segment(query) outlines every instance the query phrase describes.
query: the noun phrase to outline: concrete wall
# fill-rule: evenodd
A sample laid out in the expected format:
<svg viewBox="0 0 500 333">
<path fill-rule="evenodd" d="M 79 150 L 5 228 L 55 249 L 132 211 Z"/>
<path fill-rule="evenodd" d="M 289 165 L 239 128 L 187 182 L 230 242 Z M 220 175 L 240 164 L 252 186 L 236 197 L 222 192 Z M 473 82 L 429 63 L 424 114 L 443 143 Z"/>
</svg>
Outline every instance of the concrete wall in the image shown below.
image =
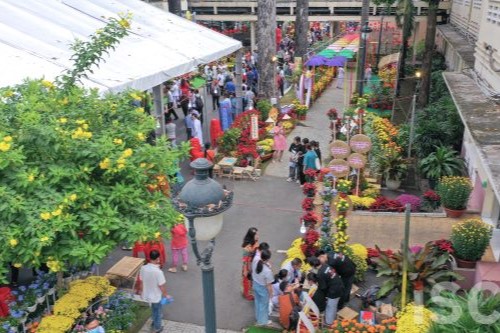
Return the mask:
<svg viewBox="0 0 500 333">
<path fill-rule="evenodd" d="M 454 0 L 452 3 L 450 19 L 450 23 L 456 27 L 461 33 L 472 38 L 477 41 L 480 28 L 483 2 L 488 0 Z"/>
<path fill-rule="evenodd" d="M 500 6 L 500 2 L 489 0 L 483 0 L 483 7 L 481 25 L 477 43 L 476 44 L 476 58 L 475 69 L 478 73 L 495 91 L 500 92 Z M 485 45 L 488 44 L 494 49 L 493 54 L 490 56 L 487 51 Z M 493 69 L 490 63 L 491 56 L 494 62 Z M 498 70 L 499 72 L 495 72 L 494 69 Z"/>
</svg>

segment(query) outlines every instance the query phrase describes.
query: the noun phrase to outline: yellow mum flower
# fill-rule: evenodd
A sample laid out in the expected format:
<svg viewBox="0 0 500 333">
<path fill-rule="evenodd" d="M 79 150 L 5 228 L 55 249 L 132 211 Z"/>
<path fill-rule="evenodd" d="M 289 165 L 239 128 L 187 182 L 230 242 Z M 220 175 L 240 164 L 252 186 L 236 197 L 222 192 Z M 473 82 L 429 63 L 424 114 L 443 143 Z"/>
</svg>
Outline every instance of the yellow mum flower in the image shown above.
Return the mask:
<svg viewBox="0 0 500 333">
<path fill-rule="evenodd" d="M 18 245 L 18 241 L 15 239 L 10 239 L 9 243 L 11 247 L 14 247 Z"/>
<path fill-rule="evenodd" d="M 54 216 L 58 216 L 61 215 L 62 211 L 62 210 L 58 208 L 57 210 L 56 210 L 51 213 L 53 217 Z"/>
<path fill-rule="evenodd" d="M 89 128 L 89 125 L 85 123 L 86 124 L 82 124 L 82 128 L 86 130 Z"/>
<path fill-rule="evenodd" d="M 144 163 L 140 163 L 140 167 L 143 168 L 144 168 L 148 165 L 147 164 L 143 162 Z"/>
<path fill-rule="evenodd" d="M 82 125 L 80 124 L 85 124 L 86 122 L 87 121 L 82 119 L 78 119 L 74 122 L 77 124 Z"/>
<path fill-rule="evenodd" d="M 0 141 L 0 151 L 5 152 L 9 150 L 11 146 L 11 144 L 7 143 L 2 141 L 1 143 Z"/>
<path fill-rule="evenodd" d="M 160 232 L 156 232 L 154 235 L 155 238 L 159 238 L 161 235 L 161 233 Z"/>
<path fill-rule="evenodd" d="M 126 158 L 132 156 L 133 152 L 134 151 L 130 148 L 127 148 L 122 154 L 122 156 Z"/>
<path fill-rule="evenodd" d="M 58 121 L 60 124 L 64 124 L 67 123 L 68 119 L 64 117 L 60 118 L 59 117 Z"/>
<path fill-rule="evenodd" d="M 40 214 L 40 218 L 43 220 L 49 220 L 51 217 L 52 216 L 50 212 L 43 212 Z"/>
<path fill-rule="evenodd" d="M 136 108 L 135 111 L 140 114 L 144 113 L 145 112 L 144 108 L 140 107 L 138 108 Z"/>
<path fill-rule="evenodd" d="M 42 80 L 42 82 L 41 82 L 43 86 L 50 89 L 54 87 L 54 84 L 51 82 L 46 80 Z"/>
<path fill-rule="evenodd" d="M 110 160 L 109 158 L 105 158 L 104 160 L 99 163 L 100 168 L 104 170 L 109 169 L 110 165 Z"/>
<path fill-rule="evenodd" d="M 49 237 L 45 236 L 44 236 L 40 238 L 40 242 L 44 243 L 48 241 L 49 239 Z"/>
<path fill-rule="evenodd" d="M 139 141 L 144 141 L 146 138 L 144 134 L 142 133 L 138 133 L 136 136 Z"/>
<path fill-rule="evenodd" d="M 72 194 L 69 196 L 69 200 L 74 201 L 78 200 L 77 199 L 77 195 L 76 194 Z"/>
<path fill-rule="evenodd" d="M 35 175 L 33 174 L 29 174 L 27 178 L 27 179 L 29 182 L 33 182 L 35 179 Z"/>
<path fill-rule="evenodd" d="M 123 140 L 119 138 L 115 138 L 114 140 L 113 138 L 113 143 L 117 144 L 118 145 L 123 144 Z"/>
<path fill-rule="evenodd" d="M 20 263 L 14 263 L 13 266 L 17 268 L 21 268 L 22 266 L 22 264 Z"/>
<path fill-rule="evenodd" d="M 10 136 L 5 136 L 3 139 L 4 142 L 8 142 L 7 143 L 12 141 L 12 137 Z"/>
</svg>

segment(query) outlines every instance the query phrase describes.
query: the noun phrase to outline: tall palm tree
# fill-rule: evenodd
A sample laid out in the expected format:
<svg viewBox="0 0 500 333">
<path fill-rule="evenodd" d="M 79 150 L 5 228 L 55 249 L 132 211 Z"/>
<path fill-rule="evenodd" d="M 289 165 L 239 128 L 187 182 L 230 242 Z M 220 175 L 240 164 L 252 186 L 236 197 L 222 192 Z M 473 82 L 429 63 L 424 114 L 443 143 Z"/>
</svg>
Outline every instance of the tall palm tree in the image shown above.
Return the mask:
<svg viewBox="0 0 500 333">
<path fill-rule="evenodd" d="M 257 62 L 258 78 L 258 96 L 262 98 L 269 98 L 276 97 L 276 85 L 275 81 L 276 71 L 276 65 L 274 61 L 276 53 L 276 39 L 275 35 L 276 23 L 276 0 L 258 0 L 257 29 L 256 33 L 258 52 Z"/>
<path fill-rule="evenodd" d="M 415 16 L 415 8 L 412 0 L 399 0 L 397 4 L 396 13 L 396 25 L 402 29 L 402 44 L 400 53 L 399 70 L 399 79 L 405 78 L 405 71 L 406 59 L 408 51 L 410 37 L 411 37 L 414 26 Z"/>
<path fill-rule="evenodd" d="M 309 28 L 308 16 L 309 4 L 309 0 L 296 0 L 296 10 L 295 33 L 295 56 L 300 57 L 304 56 L 307 52 L 308 43 L 307 36 Z"/>
<path fill-rule="evenodd" d="M 436 31 L 437 23 L 437 13 L 439 6 L 439 0 L 428 0 L 428 6 L 427 23 L 425 43 L 425 51 L 423 56 L 422 69 L 422 74 L 420 90 L 418 97 L 418 103 L 420 107 L 424 107 L 428 104 L 429 100 L 430 88 L 431 83 L 432 61 L 434 53 L 434 48 Z"/>
</svg>

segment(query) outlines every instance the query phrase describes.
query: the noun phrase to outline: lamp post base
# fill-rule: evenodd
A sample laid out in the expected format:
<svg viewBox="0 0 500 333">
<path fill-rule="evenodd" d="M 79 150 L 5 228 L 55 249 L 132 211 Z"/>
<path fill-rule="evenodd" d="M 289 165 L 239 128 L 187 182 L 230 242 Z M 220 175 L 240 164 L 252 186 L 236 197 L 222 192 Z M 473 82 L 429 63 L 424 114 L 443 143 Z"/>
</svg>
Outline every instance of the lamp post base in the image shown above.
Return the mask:
<svg viewBox="0 0 500 333">
<path fill-rule="evenodd" d="M 202 274 L 202 278 L 203 294 L 204 304 L 205 326 L 205 333 L 216 333 L 217 329 L 216 324 L 216 315 L 215 298 L 214 275 L 214 270 L 213 265 L 209 265 L 201 264 Z"/>
</svg>

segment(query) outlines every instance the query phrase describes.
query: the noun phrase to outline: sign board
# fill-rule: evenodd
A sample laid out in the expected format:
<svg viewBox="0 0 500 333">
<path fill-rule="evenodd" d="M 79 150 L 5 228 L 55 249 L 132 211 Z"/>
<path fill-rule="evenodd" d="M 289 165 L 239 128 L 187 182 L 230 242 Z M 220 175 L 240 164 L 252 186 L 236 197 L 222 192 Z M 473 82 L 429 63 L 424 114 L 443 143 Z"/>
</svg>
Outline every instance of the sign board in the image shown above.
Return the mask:
<svg viewBox="0 0 500 333">
<path fill-rule="evenodd" d="M 351 152 L 351 150 L 349 146 L 346 142 L 338 140 L 336 140 L 330 144 L 330 151 L 332 155 L 335 159 L 344 159 L 344 158 L 348 157 Z"/>
<path fill-rule="evenodd" d="M 251 125 L 250 132 L 250 138 L 253 140 L 258 140 L 259 138 L 258 115 L 251 115 L 250 124 Z"/>
<path fill-rule="evenodd" d="M 364 155 L 357 153 L 353 153 L 348 157 L 347 161 L 350 166 L 351 167 L 355 169 L 359 169 L 363 168 L 366 164 L 366 158 Z"/>
<path fill-rule="evenodd" d="M 372 144 L 371 139 L 367 136 L 363 134 L 355 134 L 350 140 L 349 144 L 352 150 L 357 153 L 367 153 L 371 148 Z"/>
<path fill-rule="evenodd" d="M 331 171 L 332 174 L 337 177 L 344 177 L 349 175 L 350 168 L 348 162 L 342 159 L 333 159 L 328 166 Z"/>
</svg>

